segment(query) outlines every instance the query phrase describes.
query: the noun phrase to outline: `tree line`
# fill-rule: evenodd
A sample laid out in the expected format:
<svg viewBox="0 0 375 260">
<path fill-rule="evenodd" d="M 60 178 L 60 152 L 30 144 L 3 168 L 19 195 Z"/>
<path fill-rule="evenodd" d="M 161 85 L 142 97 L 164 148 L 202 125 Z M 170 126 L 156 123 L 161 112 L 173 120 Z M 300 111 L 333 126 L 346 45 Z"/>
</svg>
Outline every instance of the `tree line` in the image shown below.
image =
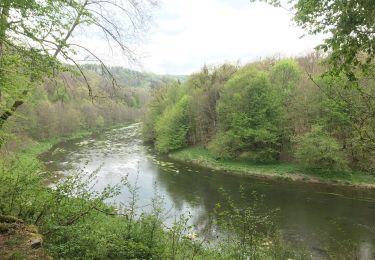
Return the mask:
<svg viewBox="0 0 375 260">
<path fill-rule="evenodd" d="M 336 171 L 359 170 L 373 173 L 375 168 L 375 128 L 374 105 L 375 83 L 369 79 L 362 77 L 360 81 L 351 81 L 344 72 L 337 75 L 324 73 L 327 69 L 326 58 L 318 53 L 313 53 L 306 56 L 289 59 L 277 59 L 271 58 L 241 66 L 230 64 L 224 64 L 220 66 L 204 66 L 202 70 L 193 74 L 182 84 L 177 83 L 155 90 L 147 111 L 144 127 L 144 137 L 146 141 L 153 143 L 159 152 L 166 153 L 189 146 L 203 146 L 209 150 L 219 159 L 241 159 L 255 161 L 260 163 L 279 162 L 297 162 L 309 168 L 317 168 Z"/>
<path fill-rule="evenodd" d="M 55 77 L 47 80 L 39 85 L 34 87 L 34 91 L 29 94 L 27 101 L 18 108 L 16 113 L 7 120 L 0 135 L 4 146 L 2 150 L 13 151 L 18 151 L 28 146 L 34 141 L 42 141 L 48 139 L 70 135 L 78 131 L 88 129 L 100 129 L 118 124 L 122 124 L 137 121 L 144 114 L 144 107 L 149 99 L 148 88 L 130 87 L 125 87 L 119 82 L 119 88 L 112 88 L 111 82 L 103 76 L 93 71 L 86 72 L 86 79 L 89 83 L 92 90 L 93 96 L 88 96 L 87 91 L 86 83 L 83 78 L 68 72 L 62 73 Z"/>
<path fill-rule="evenodd" d="M 83 37 L 82 31 L 86 31 L 96 36 L 106 39 L 109 48 L 115 48 L 123 54 L 124 60 L 130 63 L 136 60 L 135 41 L 142 38 L 142 34 L 146 31 L 151 17 L 151 12 L 157 3 L 153 0 L 127 1 L 101 1 L 81 0 L 64 1 L 60 0 L 52 1 L 5 0 L 0 2 L 0 132 L 2 134 L 4 125 L 12 118 L 21 106 L 29 101 L 30 96 L 35 96 L 36 88 L 46 80 L 60 77 L 61 73 L 72 72 L 84 83 L 90 96 L 94 98 L 93 88 L 83 65 L 85 63 L 94 62 L 100 65 L 103 70 L 111 74 L 108 68 L 92 47 L 80 43 L 78 39 Z M 116 81 L 111 80 L 113 87 L 117 86 Z"/>
</svg>

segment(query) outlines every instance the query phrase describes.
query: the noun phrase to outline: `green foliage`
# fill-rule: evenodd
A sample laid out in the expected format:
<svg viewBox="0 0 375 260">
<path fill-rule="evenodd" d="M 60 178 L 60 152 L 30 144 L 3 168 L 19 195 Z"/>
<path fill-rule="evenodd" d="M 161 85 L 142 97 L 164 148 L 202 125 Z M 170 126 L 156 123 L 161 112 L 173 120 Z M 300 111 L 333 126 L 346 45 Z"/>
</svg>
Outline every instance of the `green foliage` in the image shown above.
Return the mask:
<svg viewBox="0 0 375 260">
<path fill-rule="evenodd" d="M 1 161 L 0 178 L 2 184 L 0 188 L 0 214 L 7 214 L 19 217 L 29 223 L 37 223 L 45 235 L 44 245 L 51 257 L 73 259 L 106 259 L 110 258 L 121 259 L 137 259 L 161 258 L 164 253 L 168 237 L 156 215 L 142 215 L 137 219 L 134 215 L 131 222 L 128 217 L 117 215 L 114 208 L 104 205 L 105 200 L 118 194 L 119 186 L 107 187 L 100 193 L 94 192 L 89 188 L 96 180 L 96 173 L 86 174 L 82 171 L 68 176 L 57 184 L 51 189 L 45 185 L 45 177 L 41 173 L 41 167 L 32 154 L 25 154 L 20 158 L 10 161 Z"/>
<path fill-rule="evenodd" d="M 105 86 L 108 82 L 96 74 L 92 74 L 86 78 L 91 81 L 91 87 L 92 91 L 104 98 L 98 99 L 91 99 L 87 93 L 86 86 L 82 84 L 81 78 L 73 79 L 71 73 L 57 75 L 54 79 L 47 80 L 47 82 L 34 88 L 32 93 L 29 93 L 27 102 L 21 105 L 6 122 L 0 132 L 0 139 L 5 146 L 12 151 L 17 151 L 23 148 L 29 142 L 71 135 L 78 131 L 89 130 L 111 126 L 137 120 L 143 112 L 145 104 L 149 98 L 147 91 L 142 89 L 122 89 L 118 90 L 118 94 L 136 100 L 137 107 L 129 107 L 127 100 L 118 101 L 117 97 L 111 97 Z M 61 86 L 64 77 L 72 81 L 66 83 L 71 87 Z M 11 104 L 15 100 L 10 100 Z"/>
<path fill-rule="evenodd" d="M 273 163 L 256 163 L 252 161 L 241 159 L 233 160 L 217 159 L 216 156 L 206 149 L 199 147 L 192 147 L 171 153 L 170 157 L 175 160 L 209 168 L 221 172 L 225 172 L 241 176 L 254 176 L 262 178 L 266 178 L 292 180 L 297 179 L 307 182 L 311 181 L 315 182 L 318 180 L 323 183 L 328 182 L 332 182 L 344 184 L 360 185 L 375 184 L 375 177 L 364 172 L 352 172 L 345 173 L 342 171 L 330 171 L 328 175 L 326 169 L 307 169 L 306 166 L 294 163 L 279 162 Z"/>
<path fill-rule="evenodd" d="M 246 190 L 240 185 L 239 190 L 241 198 L 240 202 L 236 204 L 225 190 L 221 190 L 226 206 L 225 211 L 220 203 L 216 204 L 215 213 L 216 221 L 218 225 L 228 232 L 237 234 L 236 238 L 230 235 L 225 238 L 220 247 L 225 255 L 225 259 L 287 259 L 304 258 L 308 256 L 305 253 L 288 247 L 281 239 L 274 224 L 274 220 L 276 216 L 277 210 L 271 211 L 262 211 L 262 198 L 255 192 Z"/>
<path fill-rule="evenodd" d="M 71 71 L 73 75 L 82 75 L 80 86 L 84 83 L 91 97 L 95 96 L 93 90 L 92 83 L 88 74 L 75 59 L 80 56 L 90 57 L 99 62 L 109 75 L 110 73 L 95 53 L 87 47 L 68 41 L 79 27 L 98 27 L 97 33 L 103 33 L 108 41 L 108 44 L 114 43 L 122 50 L 124 55 L 132 59 L 129 49 L 125 44 L 125 39 L 137 37 L 139 32 L 145 29 L 150 16 L 147 10 L 155 4 L 151 1 L 139 1 L 135 4 L 112 1 L 98 2 L 73 0 L 69 1 L 29 1 L 7 0 L 0 3 L 0 131 L 4 128 L 5 123 L 14 116 L 15 112 L 35 94 L 35 89 L 45 82 L 56 86 L 49 101 L 66 103 L 74 98 L 67 89 L 70 79 L 60 75 Z M 111 9 L 112 15 L 106 17 L 100 12 Z M 70 116 L 76 121 L 77 117 L 73 109 L 69 109 Z M 4 135 L 0 132 L 1 147 L 3 143 Z M 140 108 L 142 103 L 137 101 L 136 108 Z M 135 30 L 124 30 L 123 28 L 132 28 Z M 68 127 L 65 131 L 69 132 L 72 128 Z M 108 93 L 112 98 L 115 93 Z M 51 77 L 53 82 L 47 82 Z M 116 19 L 119 15 L 123 19 Z M 75 121 L 72 126 L 77 126 Z M 75 66 L 65 65 L 69 63 Z M 108 91 L 103 90 L 107 95 Z"/>
<path fill-rule="evenodd" d="M 324 60 L 317 54 L 311 54 L 305 57 L 281 60 L 270 59 L 247 65 L 241 68 L 228 64 L 216 67 L 204 66 L 201 71 L 192 75 L 182 84 L 172 84 L 154 91 L 146 116 L 144 127 L 144 139 L 155 144 L 159 142 L 155 124 L 163 117 L 163 125 L 172 125 L 173 113 L 167 112 L 173 109 L 182 96 L 187 95 L 192 97 L 189 112 L 188 130 L 185 139 L 175 139 L 184 144 L 177 147 L 192 146 L 204 146 L 215 154 L 216 159 L 238 159 L 259 162 L 285 161 L 292 162 L 297 149 L 293 143 L 292 136 L 299 138 L 311 129 L 316 123 L 323 126 L 327 135 L 332 137 L 345 155 L 342 159 L 344 165 L 349 166 L 352 170 L 373 173 L 375 168 L 375 134 L 374 105 L 375 85 L 372 78 L 367 78 L 362 74 L 363 80 L 353 83 L 344 75 L 327 75 L 318 78 L 324 68 L 320 63 Z M 301 73 L 310 69 L 312 74 Z M 165 147 L 162 147 L 165 152 L 170 151 Z M 166 146 L 168 138 L 163 139 Z M 179 122 L 173 126 L 178 128 Z"/>
<path fill-rule="evenodd" d="M 60 86 L 56 88 L 54 96 L 51 97 L 51 101 L 56 102 L 67 103 L 71 98 L 68 93 L 67 89 L 61 86 Z"/>
<path fill-rule="evenodd" d="M 119 84 L 127 87 L 142 88 L 149 88 L 156 89 L 164 86 L 168 84 L 171 84 L 176 81 L 181 81 L 181 82 L 186 80 L 186 76 L 172 75 L 159 75 L 151 73 L 141 72 L 121 67 L 112 66 L 107 68 L 111 74 L 117 80 Z M 100 65 L 92 64 L 86 64 L 81 67 L 89 71 L 92 71 L 96 73 L 101 74 L 104 76 L 110 76 Z"/>
<path fill-rule="evenodd" d="M 172 107 L 177 101 L 181 97 L 179 84 L 173 82 L 173 84 L 153 90 L 153 97 L 147 106 L 147 110 L 142 131 L 144 140 L 148 142 L 155 142 L 157 137 L 156 134 L 156 123 L 167 107 Z"/>
<path fill-rule="evenodd" d="M 240 252 L 245 252 L 236 239 L 234 233 L 228 243 L 206 247 L 205 242 L 196 239 L 192 229 L 188 222 L 191 216 L 185 215 L 176 218 L 174 222 L 167 227 L 163 223 L 164 216 L 163 199 L 157 196 L 151 202 L 153 210 L 151 213 L 136 214 L 137 202 L 137 188 L 128 184 L 125 178 L 120 185 L 105 188 L 101 193 L 93 192 L 90 187 L 96 180 L 96 173 L 87 174 L 83 171 L 74 173 L 54 184 L 54 188 L 50 188 L 45 185 L 45 176 L 41 175 L 41 167 L 35 159 L 35 152 L 42 148 L 37 148 L 34 152 L 26 153 L 21 157 L 10 161 L 1 160 L 0 179 L 3 184 L 0 188 L 0 214 L 9 214 L 20 217 L 28 223 L 36 223 L 44 235 L 44 247 L 50 256 L 60 259 L 200 259 L 229 259 Z M 104 200 L 117 195 L 122 185 L 126 185 L 133 198 L 118 209 L 105 205 Z M 267 215 L 255 215 L 252 207 L 251 212 L 251 219 L 250 226 L 255 230 L 274 227 Z M 252 254 L 261 255 L 269 255 L 271 251 L 258 243 L 251 243 Z M 240 207 L 234 206 L 230 209 L 241 215 Z M 242 219 L 238 217 L 232 219 L 230 227 Z M 262 233 L 257 231 L 250 236 L 255 237 Z M 280 242 L 271 242 L 267 241 L 272 247 Z M 223 227 L 229 234 L 234 230 Z M 283 252 L 284 245 L 280 245 L 279 251 Z M 247 238 L 250 229 L 244 233 Z"/>
<path fill-rule="evenodd" d="M 229 64 L 225 64 L 218 67 L 205 67 L 199 72 L 192 75 L 182 84 L 178 82 L 174 83 L 153 91 L 153 98 L 148 106 L 148 110 L 144 122 L 143 136 L 146 141 L 152 142 L 156 142 L 155 124 L 158 118 L 168 109 L 178 102 L 182 96 L 187 95 L 192 97 L 190 108 L 190 119 L 188 136 L 186 136 L 186 142 L 190 144 L 208 143 L 216 133 L 218 120 L 216 110 L 216 106 L 220 96 L 220 92 L 226 82 L 233 74 L 237 70 L 236 66 Z"/>
<path fill-rule="evenodd" d="M 184 86 L 189 94 L 193 97 L 192 104 L 192 128 L 189 137 L 189 141 L 193 144 L 206 144 L 210 142 L 217 132 L 218 118 L 216 110 L 217 104 L 220 98 L 220 93 L 226 83 L 238 69 L 238 67 L 231 64 L 224 64 L 217 67 L 209 67 L 205 66 L 201 71 L 190 76 L 188 80 Z"/>
<path fill-rule="evenodd" d="M 285 94 L 289 94 L 293 91 L 297 84 L 299 79 L 301 78 L 301 72 L 298 64 L 293 60 L 286 59 L 278 62 L 272 67 L 270 74 L 270 79 L 272 83 L 282 90 Z"/>
<path fill-rule="evenodd" d="M 284 117 L 280 98 L 270 83 L 267 75 L 259 72 L 250 66 L 244 68 L 235 74 L 227 83 L 221 95 L 217 108 L 220 125 L 219 133 L 211 146 L 212 149 L 221 157 L 235 157 L 245 152 L 251 152 L 251 159 L 264 162 L 275 160 L 279 153 L 278 148 L 280 141 L 282 131 L 281 124 Z"/>
<path fill-rule="evenodd" d="M 299 1 L 295 4 L 296 13 L 295 20 L 304 28 L 308 29 L 310 33 L 315 34 L 328 31 L 331 34 L 319 48 L 330 52 L 329 60 L 333 67 L 333 72 L 337 75 L 341 72 L 345 73 L 350 80 L 355 79 L 355 72 L 358 66 L 365 71 L 373 66 L 372 62 L 375 56 L 375 46 L 373 32 L 375 28 L 375 12 L 373 0 L 341 1 L 332 1 L 334 2 L 305 0 Z"/>
<path fill-rule="evenodd" d="M 27 156 L 22 158 L 21 158 L 15 162 L 9 162 L 2 160 L 0 162 L 0 183 L 3 183 L 0 187 L 0 214 L 7 215 L 13 215 L 25 219 L 33 218 L 37 213 L 37 209 L 41 207 L 41 203 L 40 198 L 46 195 L 46 188 L 41 185 L 43 177 L 40 171 L 40 166 L 39 162 L 31 157 Z"/>
<path fill-rule="evenodd" d="M 156 133 L 156 147 L 159 151 L 164 153 L 169 151 L 178 149 L 183 147 L 187 144 L 186 140 L 188 131 L 190 127 L 189 122 L 189 109 L 191 101 L 191 96 L 184 96 L 176 104 L 171 107 L 166 109 L 165 111 L 158 120 L 155 127 Z"/>
<path fill-rule="evenodd" d="M 323 131 L 323 127 L 319 125 L 314 125 L 311 130 L 312 131 L 305 134 L 306 135 L 301 136 L 296 139 L 297 146 L 296 155 L 297 160 L 308 167 L 325 169 L 326 170 L 336 170 L 338 171 L 347 169 L 347 164 L 345 158 L 339 145 L 336 140 Z"/>
<path fill-rule="evenodd" d="M 294 20 L 311 34 L 325 33 L 326 38 L 323 45 L 318 46 L 318 49 L 328 52 L 329 56 L 328 61 L 331 66 L 330 71 L 333 75 L 339 75 L 342 71 L 349 80 L 356 81 L 358 69 L 367 74 L 371 75 L 374 68 L 375 48 L 374 34 L 375 26 L 375 10 L 373 0 L 358 0 L 350 1 L 338 0 L 334 1 L 316 0 L 296 0 L 290 1 L 291 7 L 294 12 Z M 281 0 L 261 0 L 276 6 L 281 6 Z"/>
</svg>

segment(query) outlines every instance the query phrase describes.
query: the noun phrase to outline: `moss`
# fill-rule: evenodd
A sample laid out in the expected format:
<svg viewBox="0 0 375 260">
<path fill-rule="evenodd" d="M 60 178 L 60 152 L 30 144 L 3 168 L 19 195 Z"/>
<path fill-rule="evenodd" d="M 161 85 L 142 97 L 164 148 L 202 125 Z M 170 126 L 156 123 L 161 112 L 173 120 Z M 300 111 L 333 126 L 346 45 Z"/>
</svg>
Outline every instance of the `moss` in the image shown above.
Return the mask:
<svg viewBox="0 0 375 260">
<path fill-rule="evenodd" d="M 37 226 L 33 225 L 30 225 L 26 227 L 26 230 L 31 233 L 38 233 L 39 231 Z"/>
<path fill-rule="evenodd" d="M 14 216 L 0 215 L 0 223 L 23 223 L 23 221 L 22 220 L 15 217 Z"/>
<path fill-rule="evenodd" d="M 4 223 L 0 223 L 0 234 L 5 233 L 7 233 L 8 232 L 10 228 L 8 224 Z"/>
<path fill-rule="evenodd" d="M 42 235 L 38 231 L 37 227 L 33 225 L 28 225 L 21 223 L 0 223 L 0 228 L 8 229 L 8 231 L 4 233 L 0 233 L 0 259 L 33 259 L 44 260 L 51 259 L 46 253 L 42 247 L 38 248 L 32 248 L 30 241 L 37 240 L 42 241 Z"/>
<path fill-rule="evenodd" d="M 4 244 L 5 246 L 12 247 L 18 246 L 24 243 L 23 239 L 22 239 L 19 237 L 14 237 L 12 238 L 11 238 L 5 241 Z"/>
<path fill-rule="evenodd" d="M 9 259 L 12 260 L 22 260 L 27 259 L 26 255 L 22 252 L 18 251 L 16 252 L 15 252 L 11 255 Z"/>
</svg>

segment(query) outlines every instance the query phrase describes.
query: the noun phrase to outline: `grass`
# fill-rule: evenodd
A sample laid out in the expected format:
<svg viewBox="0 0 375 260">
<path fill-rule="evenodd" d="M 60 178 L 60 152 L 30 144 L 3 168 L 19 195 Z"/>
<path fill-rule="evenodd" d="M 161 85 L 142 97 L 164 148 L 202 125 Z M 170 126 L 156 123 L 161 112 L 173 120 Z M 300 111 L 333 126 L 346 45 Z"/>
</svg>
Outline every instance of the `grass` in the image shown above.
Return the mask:
<svg viewBox="0 0 375 260">
<path fill-rule="evenodd" d="M 85 131 L 79 131 L 69 136 L 52 138 L 40 141 L 37 141 L 33 144 L 18 153 L 17 156 L 22 161 L 32 161 L 36 164 L 40 165 L 41 163 L 39 159 L 38 158 L 39 155 L 50 150 L 53 146 L 65 140 L 68 140 L 78 138 L 82 138 L 86 136 L 88 136 L 92 134 L 92 132 L 87 130 L 83 130 Z"/>
<path fill-rule="evenodd" d="M 216 170 L 238 175 L 253 176 L 276 179 L 279 178 L 296 181 L 324 183 L 347 185 L 375 188 L 375 176 L 359 172 L 334 172 L 321 169 L 308 169 L 300 165 L 291 163 L 277 163 L 261 164 L 250 161 L 242 160 L 232 160 L 216 159 L 214 155 L 207 149 L 199 147 L 193 147 L 171 153 L 170 158 L 180 161 L 186 162 Z"/>
</svg>

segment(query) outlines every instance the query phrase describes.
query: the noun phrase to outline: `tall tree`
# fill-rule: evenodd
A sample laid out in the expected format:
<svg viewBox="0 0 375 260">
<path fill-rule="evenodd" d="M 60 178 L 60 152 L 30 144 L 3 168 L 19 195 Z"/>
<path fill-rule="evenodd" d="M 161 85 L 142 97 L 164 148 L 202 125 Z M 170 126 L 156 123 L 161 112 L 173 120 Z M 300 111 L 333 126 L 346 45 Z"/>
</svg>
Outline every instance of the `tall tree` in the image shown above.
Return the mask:
<svg viewBox="0 0 375 260">
<path fill-rule="evenodd" d="M 243 154 L 248 153 L 249 158 L 259 161 L 272 161 L 277 159 L 283 130 L 282 125 L 284 117 L 282 106 L 282 101 L 276 90 L 270 82 L 267 74 L 257 71 L 252 66 L 248 66 L 237 72 L 226 84 L 217 106 L 217 110 L 219 119 L 219 131 L 211 147 L 220 156 L 234 158 Z"/>
</svg>

